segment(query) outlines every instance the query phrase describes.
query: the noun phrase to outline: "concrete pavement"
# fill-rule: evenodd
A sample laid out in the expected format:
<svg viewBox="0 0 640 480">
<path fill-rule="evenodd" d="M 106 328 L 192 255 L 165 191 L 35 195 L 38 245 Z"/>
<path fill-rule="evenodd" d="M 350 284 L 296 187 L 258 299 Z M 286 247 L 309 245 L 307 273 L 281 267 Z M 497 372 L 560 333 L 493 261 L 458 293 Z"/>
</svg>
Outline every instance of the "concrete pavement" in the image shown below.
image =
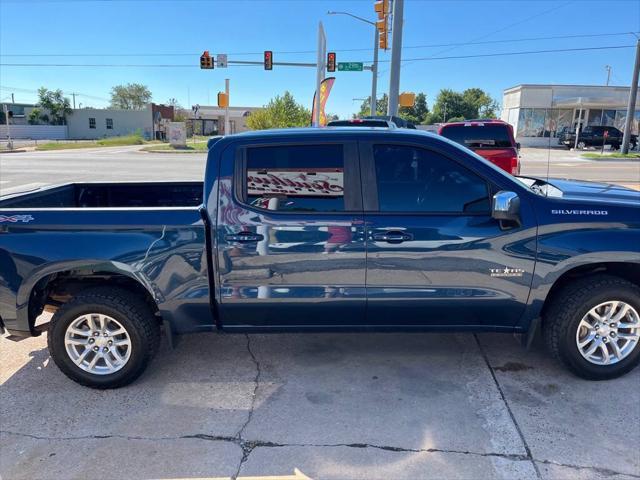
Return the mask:
<svg viewBox="0 0 640 480">
<path fill-rule="evenodd" d="M 512 336 L 495 334 L 328 334 L 223 335 L 203 334 L 184 337 L 176 350 L 163 347 L 149 369 L 135 384 L 114 391 L 97 391 L 79 386 L 62 375 L 47 355 L 45 338 L 31 338 L 15 344 L 0 338 L 0 453 L 0 474 L 3 479 L 86 478 L 90 472 L 102 471 L 105 478 L 157 478 L 289 476 L 297 469 L 311 479 L 414 479 L 418 478 L 507 479 L 640 479 L 640 369 L 612 382 L 589 382 L 578 379 L 550 360 L 539 344 L 525 352 Z"/>
</svg>

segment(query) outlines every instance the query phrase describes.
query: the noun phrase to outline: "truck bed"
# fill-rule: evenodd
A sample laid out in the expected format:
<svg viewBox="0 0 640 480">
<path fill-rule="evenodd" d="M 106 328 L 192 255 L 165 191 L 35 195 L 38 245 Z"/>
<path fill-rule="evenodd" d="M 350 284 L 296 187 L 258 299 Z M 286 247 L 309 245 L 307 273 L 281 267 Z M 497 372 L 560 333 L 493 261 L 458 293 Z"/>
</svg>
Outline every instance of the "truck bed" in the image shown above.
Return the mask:
<svg viewBox="0 0 640 480">
<path fill-rule="evenodd" d="M 0 196 L 0 208 L 97 208 L 148 207 L 193 207 L 202 204 L 203 198 L 203 182 L 163 182 L 71 183 L 38 189 L 33 191 Z"/>
</svg>

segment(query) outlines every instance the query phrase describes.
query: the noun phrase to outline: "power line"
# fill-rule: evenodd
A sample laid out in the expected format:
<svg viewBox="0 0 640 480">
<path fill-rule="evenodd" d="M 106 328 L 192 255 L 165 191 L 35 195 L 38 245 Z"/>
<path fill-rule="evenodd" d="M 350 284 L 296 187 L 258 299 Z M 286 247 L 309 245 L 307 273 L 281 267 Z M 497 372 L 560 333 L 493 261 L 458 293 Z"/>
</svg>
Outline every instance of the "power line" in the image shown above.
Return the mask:
<svg viewBox="0 0 640 480">
<path fill-rule="evenodd" d="M 635 48 L 634 44 L 615 46 L 588 47 L 557 49 L 518 51 L 468 55 L 431 57 L 433 56 L 425 57 L 409 58 L 405 60 L 410 62 L 477 58 L 490 57 L 511 56 L 537 54 L 569 52 L 611 50 L 616 49 Z M 193 64 L 110 64 L 100 63 L 84 64 L 76 63 L 72 64 L 64 63 L 0 63 L 0 66 L 9 67 L 89 67 L 93 68 L 97 67 L 114 68 L 199 68 L 199 65 Z M 242 67 L 259 66 L 262 62 L 255 62 L 256 65 L 229 65 L 229 68 L 234 67 Z M 387 63 L 391 60 L 380 60 L 379 63 Z"/>
<path fill-rule="evenodd" d="M 537 41 L 586 38 L 596 38 L 629 35 L 635 35 L 635 32 L 613 32 L 609 33 L 559 35 L 551 36 L 505 39 L 500 40 L 474 41 L 403 46 L 403 50 L 413 49 L 447 47 L 453 47 L 475 45 L 482 45 L 506 43 L 517 43 L 531 41 Z M 196 52 L 186 53 L 182 52 L 110 53 L 94 53 L 11 53 L 13 54 L 0 53 L 0 57 L 188 57 L 199 56 L 202 52 Z M 274 51 L 274 54 L 284 55 L 295 54 L 315 54 L 317 50 L 296 50 L 294 51 Z M 264 51 L 258 51 L 254 52 L 232 52 L 226 54 L 230 56 L 262 55 Z M 349 52 L 370 51 L 370 48 L 363 48 L 334 49 L 331 51 L 342 52 Z"/>
<path fill-rule="evenodd" d="M 18 87 L 4 86 L 0 86 L 0 90 L 22 93 L 38 94 L 38 90 L 28 89 Z M 100 101 L 111 101 L 105 98 L 86 94 L 75 92 L 70 92 L 68 93 L 63 91 L 62 93 L 65 95 L 71 95 L 75 94 L 77 96 Z"/>
</svg>

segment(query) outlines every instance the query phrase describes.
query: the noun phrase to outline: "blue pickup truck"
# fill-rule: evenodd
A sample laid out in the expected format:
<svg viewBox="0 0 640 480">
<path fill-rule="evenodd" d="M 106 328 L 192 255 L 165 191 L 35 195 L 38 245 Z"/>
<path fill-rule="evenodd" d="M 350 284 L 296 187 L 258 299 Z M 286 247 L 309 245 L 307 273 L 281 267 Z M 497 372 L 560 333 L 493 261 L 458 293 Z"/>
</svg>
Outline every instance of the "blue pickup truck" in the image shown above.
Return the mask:
<svg viewBox="0 0 640 480">
<path fill-rule="evenodd" d="M 210 141 L 204 182 L 142 183 L 73 183 L 0 198 L 0 327 L 13 339 L 47 332 L 51 358 L 67 376 L 81 384 L 97 388 L 115 388 L 137 379 L 157 351 L 162 332 L 171 343 L 181 334 L 197 332 L 370 331 L 489 331 L 521 334 L 526 345 L 540 329 L 551 352 L 578 376 L 596 380 L 618 377 L 640 363 L 640 192 L 613 185 L 511 176 L 469 150 L 442 137 L 411 130 L 330 128 L 253 132 Z"/>
</svg>

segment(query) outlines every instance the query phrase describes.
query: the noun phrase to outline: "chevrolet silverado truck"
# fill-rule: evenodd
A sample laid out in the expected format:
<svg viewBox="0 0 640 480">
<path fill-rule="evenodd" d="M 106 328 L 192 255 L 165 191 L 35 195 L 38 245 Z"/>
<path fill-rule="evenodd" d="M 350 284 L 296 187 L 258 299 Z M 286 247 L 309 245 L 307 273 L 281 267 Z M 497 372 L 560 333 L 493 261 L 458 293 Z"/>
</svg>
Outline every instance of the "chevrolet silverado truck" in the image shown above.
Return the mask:
<svg viewBox="0 0 640 480">
<path fill-rule="evenodd" d="M 0 324 L 13 340 L 46 332 L 50 355 L 61 370 L 74 381 L 95 388 L 116 388 L 135 380 L 145 369 L 158 349 L 162 332 L 171 343 L 182 334 L 198 332 L 439 331 L 499 332 L 520 334 L 526 346 L 540 329 L 551 353 L 576 374 L 587 379 L 611 379 L 632 370 L 640 360 L 640 192 L 613 185 L 511 176 L 475 153 L 441 136 L 405 129 L 327 128 L 254 132 L 210 140 L 204 182 L 128 183 L 74 183 L 6 196 L 0 200 Z"/>
</svg>

